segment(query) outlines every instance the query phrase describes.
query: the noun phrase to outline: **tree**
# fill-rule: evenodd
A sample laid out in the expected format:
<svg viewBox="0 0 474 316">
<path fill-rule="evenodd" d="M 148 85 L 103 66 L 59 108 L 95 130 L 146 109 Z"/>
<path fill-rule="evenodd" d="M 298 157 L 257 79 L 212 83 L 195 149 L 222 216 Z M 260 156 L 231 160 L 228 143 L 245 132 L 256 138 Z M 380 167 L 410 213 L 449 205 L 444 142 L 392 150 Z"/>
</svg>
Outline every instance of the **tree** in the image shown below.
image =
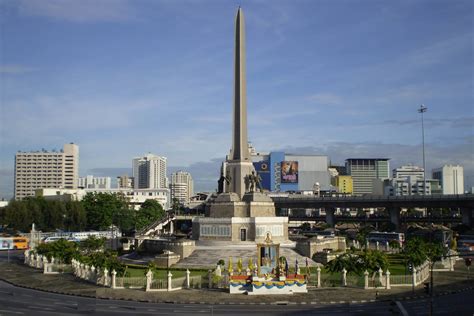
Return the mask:
<svg viewBox="0 0 474 316">
<path fill-rule="evenodd" d="M 374 273 L 381 269 L 385 271 L 388 266 L 388 262 L 387 255 L 381 251 L 375 250 L 365 249 L 359 254 L 358 258 L 357 263 L 360 264 L 363 271 L 367 270 L 369 272 Z"/>
<path fill-rule="evenodd" d="M 71 263 L 71 259 L 78 257 L 79 253 L 78 252 L 78 247 L 77 243 L 68 241 L 64 239 L 60 239 L 60 240 L 49 243 L 43 243 L 39 244 L 36 248 L 37 254 L 44 255 L 50 259 L 53 258 L 58 259 L 64 263 Z"/>
<path fill-rule="evenodd" d="M 64 225 L 66 230 L 71 231 L 80 231 L 84 230 L 87 224 L 87 215 L 82 203 L 77 201 L 71 201 L 66 203 L 66 216 Z"/>
<path fill-rule="evenodd" d="M 99 193 L 94 193 L 88 192 L 82 201 L 82 203 L 87 215 L 87 228 L 97 230 L 104 230 L 109 228 L 113 224 L 115 224 L 123 230 L 128 228 L 129 230 L 131 225 L 133 228 L 133 213 L 130 209 L 127 200 L 123 194 Z"/>
<path fill-rule="evenodd" d="M 430 242 L 426 243 L 426 242 L 419 238 L 412 238 L 407 242 L 403 253 L 407 261 L 416 267 L 428 260 L 433 264 L 435 262 L 440 260 L 446 254 L 447 250 L 441 243 Z"/>
<path fill-rule="evenodd" d="M 356 235 L 356 239 L 361 245 L 365 245 L 366 243 L 367 237 L 369 233 L 370 232 L 374 230 L 375 229 L 371 226 L 363 226 L 365 227 L 361 227 Z"/>
<path fill-rule="evenodd" d="M 349 273 L 358 274 L 362 274 L 362 267 L 359 261 L 358 255 L 351 253 L 345 253 L 338 256 L 333 260 L 329 261 L 325 266 L 328 271 L 332 273 L 340 272 L 344 269 Z"/>
<path fill-rule="evenodd" d="M 311 224 L 307 222 L 304 222 L 304 223 L 300 225 L 300 229 L 303 231 L 310 231 L 311 229 Z"/>
<path fill-rule="evenodd" d="M 410 238 L 406 243 L 405 247 L 403 251 L 404 256 L 407 262 L 411 264 L 415 267 L 419 266 L 420 265 L 425 262 L 427 258 L 425 250 L 425 242 L 420 238 Z"/>
<path fill-rule="evenodd" d="M 389 247 L 393 249 L 400 249 L 400 243 L 396 240 L 390 240 L 389 243 Z"/>
<path fill-rule="evenodd" d="M 105 243 L 105 238 L 98 238 L 95 236 L 89 236 L 88 238 L 80 242 L 79 247 L 81 253 L 85 255 L 89 255 L 95 252 L 97 252 L 104 249 Z"/>
<path fill-rule="evenodd" d="M 140 209 L 136 213 L 136 218 L 135 222 L 136 224 L 136 228 L 139 230 L 164 217 L 165 213 L 161 205 L 157 200 L 147 199 L 142 205 Z"/>
</svg>

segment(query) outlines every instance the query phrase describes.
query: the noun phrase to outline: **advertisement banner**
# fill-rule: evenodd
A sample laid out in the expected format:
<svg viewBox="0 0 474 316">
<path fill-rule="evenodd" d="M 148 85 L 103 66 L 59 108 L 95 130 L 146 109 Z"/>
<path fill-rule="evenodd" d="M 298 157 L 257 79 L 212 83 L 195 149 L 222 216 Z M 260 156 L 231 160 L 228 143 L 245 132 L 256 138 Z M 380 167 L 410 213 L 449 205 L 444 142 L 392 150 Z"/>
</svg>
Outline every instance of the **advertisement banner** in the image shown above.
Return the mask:
<svg viewBox="0 0 474 316">
<path fill-rule="evenodd" d="M 282 161 L 281 164 L 281 183 L 298 183 L 298 162 L 296 161 Z"/>
</svg>

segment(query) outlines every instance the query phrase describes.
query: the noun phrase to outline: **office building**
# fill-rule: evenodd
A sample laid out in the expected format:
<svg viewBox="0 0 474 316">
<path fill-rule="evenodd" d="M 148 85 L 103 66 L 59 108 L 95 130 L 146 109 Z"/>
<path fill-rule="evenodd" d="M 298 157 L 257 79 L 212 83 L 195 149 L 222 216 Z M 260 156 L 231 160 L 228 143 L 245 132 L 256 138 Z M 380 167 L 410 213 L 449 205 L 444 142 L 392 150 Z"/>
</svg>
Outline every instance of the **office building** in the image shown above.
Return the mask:
<svg viewBox="0 0 474 316">
<path fill-rule="evenodd" d="M 384 180 L 384 194 L 391 196 L 427 195 L 436 194 L 440 193 L 439 185 L 439 181 L 435 179 L 425 179 L 424 169 L 420 167 L 411 165 L 406 165 L 392 170 L 393 178 Z"/>
<path fill-rule="evenodd" d="M 188 205 L 190 201 L 190 198 L 194 195 L 193 190 L 193 180 L 191 174 L 187 172 L 181 171 L 177 171 L 171 175 L 171 182 L 170 187 L 172 200 L 177 199 L 179 203 L 184 205 Z"/>
<path fill-rule="evenodd" d="M 463 167 L 459 165 L 444 165 L 443 167 L 437 168 L 432 170 L 433 178 L 439 180 L 440 184 L 442 188 L 442 194 L 464 194 L 464 180 Z"/>
<path fill-rule="evenodd" d="M 339 193 L 348 194 L 352 194 L 353 192 L 353 181 L 351 176 L 345 175 L 337 175 L 335 178 L 335 183 L 334 181 L 336 191 Z"/>
<path fill-rule="evenodd" d="M 346 173 L 352 177 L 353 185 L 353 195 L 359 196 L 367 194 L 373 195 L 374 194 L 383 194 L 382 185 L 383 180 L 390 178 L 389 165 L 389 158 L 350 158 L 346 160 Z"/>
<path fill-rule="evenodd" d="M 155 200 L 160 203 L 162 207 L 166 210 L 170 208 L 170 189 L 134 189 L 130 188 L 102 189 L 48 189 L 39 189 L 35 190 L 35 195 L 39 197 L 43 197 L 50 200 L 73 201 L 80 201 L 85 197 L 87 193 L 122 194 L 128 202 L 128 204 L 136 210 L 140 209 L 141 205 L 147 200 Z"/>
<path fill-rule="evenodd" d="M 321 191 L 330 191 L 330 174 L 328 170 L 329 160 L 327 156 L 321 155 L 304 155 L 280 152 L 271 152 L 269 153 L 257 153 L 251 155 L 254 167 L 261 179 L 261 184 L 263 189 L 273 192 L 302 191 L 313 191 L 315 184 L 318 183 Z"/>
<path fill-rule="evenodd" d="M 46 150 L 27 152 L 18 152 L 15 156 L 14 197 L 19 200 L 29 196 L 35 196 L 35 190 L 43 188 L 76 189 L 78 184 L 79 162 L 79 147 L 72 143 L 64 145 L 62 150 L 58 151 L 46 151 Z"/>
<path fill-rule="evenodd" d="M 168 189 L 168 180 L 166 175 L 167 169 L 167 158 L 151 154 L 148 154 L 143 157 L 133 158 L 133 167 L 134 189 Z"/>
<path fill-rule="evenodd" d="M 109 177 L 95 177 L 91 175 L 87 175 L 86 177 L 80 177 L 78 181 L 78 188 L 91 189 L 110 189 L 111 187 L 111 178 Z"/>
<path fill-rule="evenodd" d="M 117 188 L 121 188 L 125 189 L 134 188 L 134 178 L 127 175 L 122 175 L 117 177 Z"/>
</svg>

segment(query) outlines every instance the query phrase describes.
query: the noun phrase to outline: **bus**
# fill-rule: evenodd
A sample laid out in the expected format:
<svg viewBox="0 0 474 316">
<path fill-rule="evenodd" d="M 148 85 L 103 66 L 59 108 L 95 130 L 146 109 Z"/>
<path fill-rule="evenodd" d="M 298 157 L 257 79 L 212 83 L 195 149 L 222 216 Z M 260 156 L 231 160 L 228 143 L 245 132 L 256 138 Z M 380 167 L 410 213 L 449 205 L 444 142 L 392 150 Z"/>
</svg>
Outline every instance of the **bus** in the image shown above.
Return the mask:
<svg viewBox="0 0 474 316">
<path fill-rule="evenodd" d="M 0 237 L 0 250 L 6 250 L 10 249 L 17 250 L 21 250 L 28 249 L 29 247 L 29 242 L 28 238 L 24 237 Z"/>
</svg>

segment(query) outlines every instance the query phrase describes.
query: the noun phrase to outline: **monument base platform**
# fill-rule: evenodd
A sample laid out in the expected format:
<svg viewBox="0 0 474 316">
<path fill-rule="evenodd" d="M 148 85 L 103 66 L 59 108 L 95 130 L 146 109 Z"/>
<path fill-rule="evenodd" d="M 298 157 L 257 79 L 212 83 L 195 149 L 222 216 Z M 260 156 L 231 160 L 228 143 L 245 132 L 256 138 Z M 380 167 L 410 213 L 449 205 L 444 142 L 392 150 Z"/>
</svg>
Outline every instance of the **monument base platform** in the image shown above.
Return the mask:
<svg viewBox="0 0 474 316">
<path fill-rule="evenodd" d="M 193 239 L 202 240 L 213 240 L 239 242 L 253 241 L 254 242 L 263 242 L 269 232 L 275 242 L 288 242 L 288 217 L 229 217 L 225 218 L 211 217 L 194 217 L 192 224 L 192 231 Z"/>
</svg>

